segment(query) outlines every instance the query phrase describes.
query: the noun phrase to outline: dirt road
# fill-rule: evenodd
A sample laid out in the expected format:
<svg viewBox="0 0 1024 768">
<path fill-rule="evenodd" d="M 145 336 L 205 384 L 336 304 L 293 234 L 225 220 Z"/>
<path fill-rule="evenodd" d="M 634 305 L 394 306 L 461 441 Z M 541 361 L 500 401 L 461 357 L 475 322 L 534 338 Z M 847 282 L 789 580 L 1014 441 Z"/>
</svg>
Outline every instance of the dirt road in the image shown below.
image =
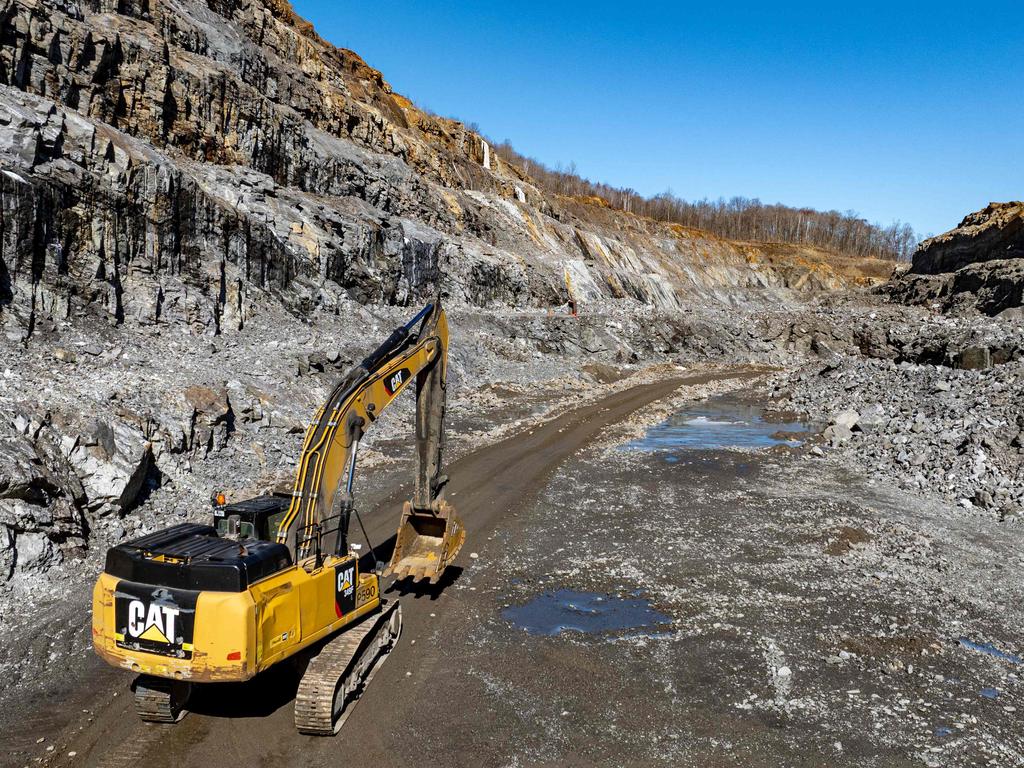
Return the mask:
<svg viewBox="0 0 1024 768">
<path fill-rule="evenodd" d="M 134 766 L 144 761 L 150 767 L 231 764 L 278 766 L 299 757 L 308 765 L 404 765 L 411 747 L 403 737 L 408 723 L 436 710 L 439 734 L 445 732 L 444 713 L 460 704 L 437 698 L 435 674 L 446 648 L 465 640 L 445 633 L 465 620 L 456 590 L 461 573 L 455 568 L 452 580 L 440 587 L 401 595 L 406 627 L 403 638 L 348 721 L 340 739 L 319 739 L 300 736 L 293 730 L 291 701 L 296 683 L 287 672 L 267 674 L 247 685 L 207 689 L 193 703 L 193 714 L 176 727 L 141 724 L 132 713 L 125 675 L 99 668 L 87 679 L 88 695 L 74 697 L 74 706 L 81 706 L 83 716 L 72 719 L 59 735 L 48 734 L 47 742 L 60 746 L 48 754 L 14 734 L 6 738 L 10 765 L 22 765 L 41 755 L 49 765 Z M 503 520 L 512 520 L 531 506 L 560 464 L 589 444 L 599 432 L 674 392 L 678 387 L 727 378 L 751 378 L 758 374 L 744 368 L 635 387 L 565 414 L 521 434 L 476 451 L 451 465 L 448 494 L 467 524 L 469 539 L 460 562 L 471 563 L 468 555 L 498 534 Z M 385 543 L 377 549 L 386 551 L 401 493 L 382 500 L 367 521 L 370 540 Z"/>
</svg>

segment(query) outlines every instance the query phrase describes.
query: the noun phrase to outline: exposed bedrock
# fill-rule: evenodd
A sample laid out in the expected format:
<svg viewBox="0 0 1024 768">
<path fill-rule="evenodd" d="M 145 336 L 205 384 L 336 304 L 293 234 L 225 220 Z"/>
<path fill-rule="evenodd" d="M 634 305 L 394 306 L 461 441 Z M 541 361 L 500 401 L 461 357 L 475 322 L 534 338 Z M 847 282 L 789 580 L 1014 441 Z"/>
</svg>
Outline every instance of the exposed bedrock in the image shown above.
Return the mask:
<svg viewBox="0 0 1024 768">
<path fill-rule="evenodd" d="M 908 304 L 933 305 L 945 311 L 977 311 L 993 317 L 1007 311 L 1007 319 L 1018 322 L 1022 319 L 1019 309 L 1024 303 L 1024 202 L 995 203 L 966 217 L 957 228 L 922 243 L 914 255 L 911 269 L 882 289 L 896 300 Z"/>
<path fill-rule="evenodd" d="M 114 324 L 183 324 L 199 335 L 237 331 L 264 298 L 282 303 L 299 317 L 315 310 L 335 311 L 343 295 L 364 303 L 411 304 L 442 289 L 452 303 L 477 306 L 552 306 L 566 301 L 567 276 L 580 303 L 614 297 L 669 310 L 699 302 L 763 302 L 875 280 L 884 269 L 875 264 L 849 264 L 821 251 L 734 243 L 562 197 L 546 196 L 519 171 L 491 154 L 484 163 L 485 141 L 461 123 L 421 112 L 356 55 L 325 43 L 282 2 L 56 2 L 0 0 L 0 312 L 11 337 L 33 334 L 37 325 L 96 312 Z"/>
</svg>

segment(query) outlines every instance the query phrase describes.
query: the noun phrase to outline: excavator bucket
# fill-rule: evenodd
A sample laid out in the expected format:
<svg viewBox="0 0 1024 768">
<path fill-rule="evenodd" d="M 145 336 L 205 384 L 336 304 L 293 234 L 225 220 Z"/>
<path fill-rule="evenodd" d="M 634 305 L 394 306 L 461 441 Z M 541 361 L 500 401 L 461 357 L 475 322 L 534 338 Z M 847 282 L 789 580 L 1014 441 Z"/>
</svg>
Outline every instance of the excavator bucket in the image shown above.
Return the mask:
<svg viewBox="0 0 1024 768">
<path fill-rule="evenodd" d="M 385 572 L 385 576 L 392 575 L 397 579 L 411 576 L 415 580 L 426 578 L 432 583 L 436 583 L 448 565 L 455 559 L 465 540 L 465 528 L 451 505 L 443 500 L 435 503 L 433 510 L 416 510 L 409 501 L 404 505 L 392 559 Z"/>
</svg>

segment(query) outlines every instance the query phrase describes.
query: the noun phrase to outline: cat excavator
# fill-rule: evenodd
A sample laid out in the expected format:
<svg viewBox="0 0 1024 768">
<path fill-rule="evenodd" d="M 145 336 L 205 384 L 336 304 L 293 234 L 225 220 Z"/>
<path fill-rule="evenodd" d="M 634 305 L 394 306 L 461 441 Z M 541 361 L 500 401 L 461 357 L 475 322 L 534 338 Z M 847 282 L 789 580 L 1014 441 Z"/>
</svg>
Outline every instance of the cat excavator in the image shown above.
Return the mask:
<svg viewBox="0 0 1024 768">
<path fill-rule="evenodd" d="M 381 597 L 381 580 L 388 576 L 436 582 L 454 559 L 465 541 L 465 528 L 444 496 L 441 462 L 446 391 L 448 324 L 438 299 L 397 330 L 335 386 L 307 429 L 292 495 L 266 495 L 230 504 L 218 493 L 210 524 L 183 523 L 110 548 L 93 593 L 92 633 L 95 652 L 111 665 L 137 673 L 132 686 L 137 711 L 143 720 L 170 723 L 181 720 L 195 685 L 246 681 L 273 666 L 291 659 L 302 672 L 294 705 L 295 724 L 300 733 L 336 735 L 354 703 L 401 636 L 402 618 L 400 602 Z M 368 428 L 414 379 L 416 395 L 415 435 L 417 468 L 412 498 L 404 504 L 390 563 L 361 570 L 358 544 L 349 541 L 349 523 L 356 510 L 352 493 L 359 443 Z"/>
</svg>

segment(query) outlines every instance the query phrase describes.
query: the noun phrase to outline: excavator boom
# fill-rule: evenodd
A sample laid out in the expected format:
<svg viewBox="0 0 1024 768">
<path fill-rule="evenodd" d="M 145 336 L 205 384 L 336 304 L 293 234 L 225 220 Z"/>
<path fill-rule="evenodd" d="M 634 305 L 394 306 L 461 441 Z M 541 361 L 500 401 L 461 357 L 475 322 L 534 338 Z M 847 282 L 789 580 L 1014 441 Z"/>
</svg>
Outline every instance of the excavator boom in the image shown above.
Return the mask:
<svg viewBox="0 0 1024 768">
<path fill-rule="evenodd" d="M 461 548 L 466 533 L 453 509 L 441 497 L 445 478 L 440 473 L 443 444 L 446 391 L 448 328 L 445 314 L 438 304 L 429 304 L 410 321 L 393 332 L 384 343 L 345 376 L 333 390 L 307 430 L 289 510 L 278 527 L 277 540 L 292 547 L 300 557 L 309 551 L 315 532 L 329 529 L 337 522 L 336 552 L 346 551 L 346 536 L 352 508 L 351 486 L 358 443 L 367 429 L 414 379 L 416 391 L 416 441 L 417 469 L 412 500 L 404 506 L 396 540 L 396 547 L 386 573 L 436 581 Z"/>
</svg>

